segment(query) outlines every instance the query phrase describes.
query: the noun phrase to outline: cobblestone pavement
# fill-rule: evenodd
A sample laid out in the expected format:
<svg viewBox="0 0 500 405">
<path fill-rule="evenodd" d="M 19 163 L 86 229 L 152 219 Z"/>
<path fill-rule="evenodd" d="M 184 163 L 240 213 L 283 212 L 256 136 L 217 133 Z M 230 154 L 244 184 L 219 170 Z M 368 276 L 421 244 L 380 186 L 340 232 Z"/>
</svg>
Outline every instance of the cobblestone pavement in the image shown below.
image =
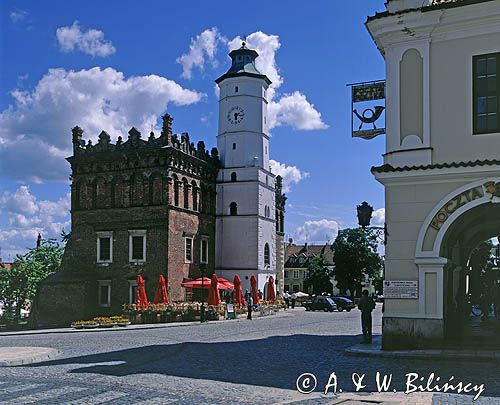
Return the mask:
<svg viewBox="0 0 500 405">
<path fill-rule="evenodd" d="M 498 361 L 490 363 L 427 359 L 419 360 L 351 357 L 344 354 L 344 349 L 360 341 L 359 311 L 344 313 L 307 313 L 301 309 L 295 309 L 292 316 L 270 317 L 253 320 L 145 330 L 128 330 L 96 333 L 58 334 L 0 337 L 0 346 L 36 346 L 51 347 L 63 353 L 58 358 L 41 363 L 0 369 L 0 403 L 71 403 L 75 404 L 122 403 L 160 404 L 173 403 L 205 404 L 226 403 L 258 404 L 281 403 L 399 403 L 472 404 L 472 397 L 446 394 L 404 396 L 406 374 L 412 372 L 424 378 L 424 385 L 431 372 L 440 377 L 439 383 L 447 382 L 453 375 L 453 383 L 460 381 L 483 385 L 485 389 L 478 404 L 500 404 L 500 374 Z M 296 388 L 297 377 L 304 373 L 313 373 L 317 381 L 317 388 L 309 395 L 299 393 Z M 376 391 L 375 379 L 377 371 L 383 374 L 392 374 L 392 382 L 388 394 L 367 394 Z M 354 402 L 354 385 L 351 380 L 353 373 L 364 374 L 365 395 Z M 336 373 L 339 388 L 344 392 L 338 396 L 321 394 L 332 372 Z M 381 315 L 379 306 L 374 315 L 374 333 L 381 333 Z"/>
</svg>

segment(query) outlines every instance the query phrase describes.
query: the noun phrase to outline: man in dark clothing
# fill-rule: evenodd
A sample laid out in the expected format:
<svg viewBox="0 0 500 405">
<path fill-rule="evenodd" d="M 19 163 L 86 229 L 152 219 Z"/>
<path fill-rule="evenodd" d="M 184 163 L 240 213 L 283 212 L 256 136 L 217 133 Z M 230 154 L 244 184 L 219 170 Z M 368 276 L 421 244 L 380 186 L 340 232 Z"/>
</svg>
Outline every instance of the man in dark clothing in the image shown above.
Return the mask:
<svg viewBox="0 0 500 405">
<path fill-rule="evenodd" d="M 371 313 L 375 307 L 375 303 L 372 298 L 368 297 L 368 291 L 364 290 L 361 298 L 358 304 L 358 308 L 361 312 L 361 319 L 363 338 L 363 343 L 367 344 L 371 343 L 372 337 L 372 318 Z"/>
<path fill-rule="evenodd" d="M 245 299 L 247 303 L 247 319 L 252 320 L 252 312 L 254 303 L 253 300 L 252 294 L 247 290 L 246 289 L 245 298 Z"/>
</svg>

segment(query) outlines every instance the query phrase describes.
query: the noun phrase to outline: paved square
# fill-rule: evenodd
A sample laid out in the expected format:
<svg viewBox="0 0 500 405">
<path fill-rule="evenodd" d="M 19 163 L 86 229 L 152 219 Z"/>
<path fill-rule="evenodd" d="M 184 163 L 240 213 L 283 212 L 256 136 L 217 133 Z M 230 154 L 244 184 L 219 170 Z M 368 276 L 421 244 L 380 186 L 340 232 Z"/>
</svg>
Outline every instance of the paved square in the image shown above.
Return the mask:
<svg viewBox="0 0 500 405">
<path fill-rule="evenodd" d="M 250 321 L 242 320 L 208 324 L 140 330 L 105 331 L 98 333 L 73 333 L 0 337 L 0 346 L 36 346 L 51 347 L 63 353 L 58 358 L 35 364 L 0 368 L 0 403 L 64 403 L 81 404 L 116 403 L 153 404 L 179 403 L 194 404 L 236 403 L 249 404 L 289 403 L 357 403 L 347 401 L 361 398 L 367 403 L 401 403 L 472 404 L 472 397 L 437 394 L 405 396 L 405 373 L 414 372 L 426 377 L 433 372 L 445 382 L 453 375 L 455 380 L 486 385 L 479 404 L 499 403 L 500 389 L 498 362 L 473 362 L 427 359 L 420 360 L 350 357 L 343 350 L 361 341 L 359 311 L 338 313 L 306 312 L 299 308 L 279 315 Z M 314 374 L 317 380 L 317 388 L 309 395 L 299 393 L 296 388 L 297 377 L 305 372 Z M 368 394 L 376 391 L 375 376 L 377 372 L 394 376 L 390 391 L 396 389 L 399 393 Z M 338 388 L 343 390 L 342 396 L 321 395 L 332 371 L 338 376 Z M 351 380 L 352 373 L 365 374 L 363 396 L 353 395 L 354 386 Z M 379 306 L 374 313 L 374 333 L 381 333 L 381 314 Z"/>
</svg>

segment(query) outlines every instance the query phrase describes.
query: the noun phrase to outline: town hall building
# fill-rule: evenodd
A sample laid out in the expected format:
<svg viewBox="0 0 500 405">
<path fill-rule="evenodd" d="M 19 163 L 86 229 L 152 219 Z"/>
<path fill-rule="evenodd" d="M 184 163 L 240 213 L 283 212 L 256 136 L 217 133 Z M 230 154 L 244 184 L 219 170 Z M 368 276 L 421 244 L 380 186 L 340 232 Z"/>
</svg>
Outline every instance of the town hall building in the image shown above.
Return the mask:
<svg viewBox="0 0 500 405">
<path fill-rule="evenodd" d="M 173 134 L 173 118 L 166 113 L 162 118 L 162 130 L 158 136 L 152 131 L 146 138 L 135 128 L 130 129 L 126 140 L 121 137 L 114 143 L 105 131 L 100 132 L 97 144 L 83 139 L 83 130 L 77 126 L 72 129 L 73 155 L 67 159 L 71 167 L 71 215 L 72 231 L 66 247 L 60 271 L 46 279 L 40 286 L 34 305 L 35 320 L 39 325 L 60 324 L 97 315 L 121 313 L 122 304 L 134 303 L 137 286 L 136 279 L 139 274 L 144 278 L 148 297 L 152 300 L 160 274 L 166 278 L 170 300 L 181 301 L 197 298 L 180 285 L 184 281 L 214 274 L 232 281 L 236 273 L 241 277 L 243 289 L 250 288 L 250 276 L 256 275 L 259 290 L 264 291 L 272 275 L 279 291 L 283 284 L 284 248 L 284 215 L 286 198 L 282 192 L 282 179 L 271 172 L 269 161 L 269 138 L 267 108 L 267 90 L 271 81 L 254 66 L 258 53 L 243 46 L 231 52 L 232 66 L 216 82 L 220 89 L 217 147 L 208 151 L 203 141 L 193 144 L 187 133 Z"/>
<path fill-rule="evenodd" d="M 388 236 L 386 249 L 382 349 L 389 349 L 492 344 L 498 345 L 499 324 L 491 314 L 488 304 L 499 291 L 500 280 L 473 266 L 469 260 L 478 244 L 498 236 L 500 227 L 500 0 L 388 0 L 385 11 L 368 18 L 366 25 L 386 63 L 386 150 L 383 156 L 383 164 L 372 168 L 373 175 L 385 188 L 385 207 Z M 474 314 L 471 307 L 480 311 L 484 311 L 482 319 Z M 488 341 L 488 330 L 495 331 Z"/>
</svg>

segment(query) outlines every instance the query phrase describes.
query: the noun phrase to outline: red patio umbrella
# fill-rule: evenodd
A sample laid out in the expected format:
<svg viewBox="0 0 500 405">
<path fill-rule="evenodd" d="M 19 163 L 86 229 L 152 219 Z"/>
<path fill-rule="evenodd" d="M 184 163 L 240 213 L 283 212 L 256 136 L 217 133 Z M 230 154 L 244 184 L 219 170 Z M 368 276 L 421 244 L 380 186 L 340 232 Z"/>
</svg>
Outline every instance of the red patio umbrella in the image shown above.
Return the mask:
<svg viewBox="0 0 500 405">
<path fill-rule="evenodd" d="M 210 279 L 206 277 L 205 277 L 181 283 L 181 286 L 187 288 L 197 288 L 201 289 L 201 288 L 205 289 L 209 289 L 210 287 L 211 279 Z"/>
<path fill-rule="evenodd" d="M 259 302 L 259 295 L 257 289 L 257 281 L 254 275 L 252 274 L 250 279 L 251 285 L 251 292 L 253 300 L 254 305 L 258 304 Z"/>
<path fill-rule="evenodd" d="M 228 289 L 232 289 L 232 291 L 235 287 L 234 283 L 232 283 L 228 280 L 224 278 L 218 277 L 219 287 L 219 289 L 223 289 L 221 288 L 221 284 L 228 287 Z"/>
<path fill-rule="evenodd" d="M 136 280 L 137 282 L 137 286 L 136 301 L 136 305 L 140 308 L 147 308 L 148 304 L 148 301 L 145 289 L 145 284 L 143 279 L 141 275 L 138 275 Z"/>
<path fill-rule="evenodd" d="M 219 285 L 217 276 L 214 273 L 211 278 L 211 282 L 209 291 L 208 300 L 208 305 L 216 305 L 220 304 Z"/>
<path fill-rule="evenodd" d="M 210 289 L 211 284 L 212 280 L 206 277 L 203 277 L 203 281 L 202 282 L 202 278 L 181 283 L 181 286 L 185 288 L 197 288 Z M 226 282 L 221 282 L 220 279 L 217 279 L 218 283 L 218 289 L 221 290 L 233 289 L 234 288 L 233 284 L 226 280 Z"/>
<path fill-rule="evenodd" d="M 270 276 L 268 280 L 267 291 L 267 300 L 271 301 L 275 301 L 276 299 L 276 295 L 275 291 L 274 280 L 273 276 Z"/>
<path fill-rule="evenodd" d="M 154 304 L 167 304 L 168 302 L 168 296 L 166 284 L 165 279 L 163 275 L 160 275 L 155 294 L 154 300 Z"/>
<path fill-rule="evenodd" d="M 244 306 L 245 304 L 245 300 L 242 291 L 241 280 L 239 276 L 235 274 L 234 281 L 234 291 L 233 300 L 236 305 Z"/>
</svg>

